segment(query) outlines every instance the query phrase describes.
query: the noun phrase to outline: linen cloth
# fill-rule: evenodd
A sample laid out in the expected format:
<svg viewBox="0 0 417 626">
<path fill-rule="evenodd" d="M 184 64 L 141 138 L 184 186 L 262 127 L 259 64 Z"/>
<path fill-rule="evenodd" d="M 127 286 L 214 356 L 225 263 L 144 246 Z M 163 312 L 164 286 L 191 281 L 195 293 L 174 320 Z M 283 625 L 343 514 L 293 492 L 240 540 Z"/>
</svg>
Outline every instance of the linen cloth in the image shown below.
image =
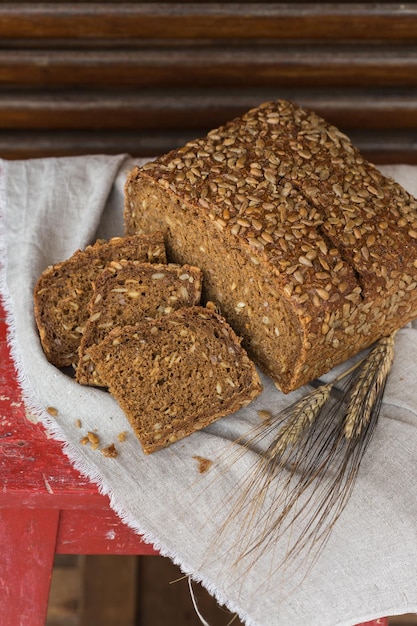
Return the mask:
<svg viewBox="0 0 417 626">
<path fill-rule="evenodd" d="M 79 157 L 0 162 L 2 259 L 2 294 L 8 317 L 12 350 L 26 401 L 55 438 L 59 439 L 72 464 L 98 484 L 122 519 L 172 560 L 250 626 L 346 626 L 383 616 L 417 611 L 417 402 L 416 387 L 417 329 L 411 324 L 396 335 L 394 365 L 389 377 L 379 422 L 350 499 L 322 550 L 312 561 L 304 554 L 289 567 L 279 568 L 289 543 L 286 535 L 272 543 L 267 553 L 255 554 L 255 559 L 232 565 L 240 539 L 240 520 L 234 520 L 224 528 L 234 495 L 239 493 L 241 479 L 250 471 L 257 452 L 249 451 L 233 463 L 229 462 L 232 441 L 259 421 L 258 409 L 277 411 L 291 402 L 299 391 L 284 397 L 265 376 L 263 393 L 250 406 L 151 456 L 144 455 L 117 403 L 106 391 L 80 386 L 71 377 L 49 364 L 42 353 L 33 314 L 33 288 L 39 274 L 50 264 L 63 260 L 97 238 L 123 234 L 123 187 L 127 173 L 134 163 L 128 155 Z M 380 167 L 417 196 L 417 168 L 409 166 Z M 96 430 L 103 446 L 115 442 L 118 458 L 105 458 L 99 451 L 80 444 L 81 435 Z M 199 473 L 198 457 L 213 461 L 210 472 Z M 126 442 L 118 443 L 117 434 L 127 430 Z M 297 520 L 288 533 L 303 531 Z M 58 412 L 55 418 L 44 410 L 52 405 Z M 81 419 L 82 429 L 75 425 Z"/>
</svg>

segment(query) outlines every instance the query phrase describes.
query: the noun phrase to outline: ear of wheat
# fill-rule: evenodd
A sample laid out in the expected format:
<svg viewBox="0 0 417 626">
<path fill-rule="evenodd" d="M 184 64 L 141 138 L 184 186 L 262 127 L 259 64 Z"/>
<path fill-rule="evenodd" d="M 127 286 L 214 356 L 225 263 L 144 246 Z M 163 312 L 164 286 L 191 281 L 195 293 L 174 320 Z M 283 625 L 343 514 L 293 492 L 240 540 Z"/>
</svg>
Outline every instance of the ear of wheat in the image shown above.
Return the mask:
<svg viewBox="0 0 417 626">
<path fill-rule="evenodd" d="M 230 518 L 240 523 L 239 545 L 234 546 L 235 564 L 245 559 L 247 567 L 269 548 L 273 550 L 277 540 L 286 533 L 293 538 L 281 566 L 304 550 L 317 556 L 349 499 L 363 458 L 377 423 L 386 382 L 394 356 L 394 334 L 377 342 L 365 357 L 330 383 L 319 386 L 277 415 L 270 416 L 239 441 L 241 453 L 249 449 L 256 450 L 258 461 L 250 474 L 244 478 Z M 292 531 L 295 523 L 300 530 L 295 537 Z"/>
</svg>

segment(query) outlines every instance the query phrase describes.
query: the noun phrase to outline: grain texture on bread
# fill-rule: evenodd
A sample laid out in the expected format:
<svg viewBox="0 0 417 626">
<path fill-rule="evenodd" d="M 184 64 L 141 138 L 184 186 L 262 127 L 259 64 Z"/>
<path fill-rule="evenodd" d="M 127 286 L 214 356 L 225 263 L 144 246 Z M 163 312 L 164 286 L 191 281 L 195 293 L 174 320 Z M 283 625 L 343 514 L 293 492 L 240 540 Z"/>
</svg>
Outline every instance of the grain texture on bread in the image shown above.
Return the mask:
<svg viewBox="0 0 417 626">
<path fill-rule="evenodd" d="M 147 454 L 154 452 L 203 428 L 219 418 L 233 412 L 246 405 L 259 394 L 262 388 L 256 369 L 240 344 L 240 340 L 224 319 L 216 313 L 205 308 L 197 306 L 178 310 L 165 317 L 113 330 L 102 342 L 92 348 L 91 353 L 100 375 L 123 410 Z"/>
<path fill-rule="evenodd" d="M 128 234 L 147 232 L 158 227 L 164 231 L 168 257 L 180 263 L 193 263 L 202 269 L 206 297 L 217 302 L 228 321 L 243 340 L 249 354 L 283 391 L 288 392 L 315 378 L 417 316 L 417 201 L 399 185 L 383 175 L 363 158 L 345 135 L 314 113 L 283 100 L 265 104 L 198 139 L 130 173 L 125 186 L 125 227 Z"/>
<path fill-rule="evenodd" d="M 201 295 L 201 271 L 193 266 L 172 264 L 153 264 L 134 261 L 120 260 L 119 262 L 103 270 L 93 284 L 93 293 L 88 308 L 90 315 L 85 325 L 79 349 L 79 356 L 76 374 L 77 382 L 88 385 L 105 386 L 98 373 L 90 356 L 90 348 L 101 341 L 115 327 L 135 324 L 146 319 L 151 319 L 166 315 L 179 308 L 191 306 L 199 304 Z"/>
<path fill-rule="evenodd" d="M 76 364 L 78 357 L 78 350 L 85 322 L 89 316 L 87 308 L 92 294 L 92 283 L 97 276 L 109 263 L 122 259 L 134 259 L 150 262 L 166 262 L 166 257 L 162 234 L 158 232 L 144 236 L 114 237 L 108 241 L 100 240 L 83 250 L 77 250 L 69 259 L 51 266 L 44 271 L 38 280 L 34 290 L 34 312 L 42 346 L 48 360 L 57 367 L 62 367 Z"/>
</svg>

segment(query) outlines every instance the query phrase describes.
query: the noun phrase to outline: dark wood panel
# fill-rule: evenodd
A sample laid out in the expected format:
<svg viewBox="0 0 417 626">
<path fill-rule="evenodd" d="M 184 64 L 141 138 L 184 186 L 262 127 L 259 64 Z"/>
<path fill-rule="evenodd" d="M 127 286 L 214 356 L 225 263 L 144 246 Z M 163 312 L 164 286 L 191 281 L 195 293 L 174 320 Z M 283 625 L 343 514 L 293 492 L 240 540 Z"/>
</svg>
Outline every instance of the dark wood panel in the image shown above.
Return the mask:
<svg viewBox="0 0 417 626">
<path fill-rule="evenodd" d="M 104 131 L 115 130 L 156 131 L 165 132 L 186 130 L 194 132 L 201 129 L 209 130 L 228 121 L 263 102 L 279 98 L 288 99 L 315 111 L 340 128 L 384 129 L 411 130 L 417 129 L 417 89 L 394 95 L 376 90 L 372 92 L 360 91 L 322 91 L 311 94 L 308 90 L 259 90 L 222 92 L 149 91 L 143 94 L 129 91 L 115 93 L 90 91 L 79 93 L 65 92 L 29 93 L 25 92 L 3 93 L 0 99 L 0 130 L 89 130 Z"/>
<path fill-rule="evenodd" d="M 413 3 L 264 3 L 202 3 L 147 3 L 111 2 L 59 3 L 51 2 L 25 3 L 5 2 L 0 5 L 0 38 L 107 38 L 188 38 L 209 37 L 214 39 L 235 38 L 251 39 L 255 37 L 268 38 L 337 40 L 341 39 L 390 40 L 399 39 L 403 41 L 415 39 L 417 34 L 417 6 Z"/>
<path fill-rule="evenodd" d="M 150 559 L 140 559 L 139 565 L 138 606 L 138 617 L 137 626 L 200 626 L 205 623 L 215 626 L 243 626 L 237 615 L 233 615 L 226 607 L 218 605 L 214 599 L 197 583 L 192 584 L 193 593 L 199 611 L 206 621 L 202 622 L 193 606 L 192 599 L 187 578 L 176 565 L 172 564 L 168 559 L 160 556 Z"/>
<path fill-rule="evenodd" d="M 51 2 L 0 2 L 0 155 L 10 158 L 102 152 L 127 152 L 138 155 L 161 154 L 269 99 L 286 98 L 313 109 L 344 130 L 353 132 L 358 144 L 375 162 L 415 162 L 417 125 L 417 3 L 371 2 L 186 2 L 65 2 L 58 0 Z"/>
<path fill-rule="evenodd" d="M 113 154 L 126 153 L 137 156 L 147 157 L 162 154 L 175 147 L 179 147 L 195 136 L 202 135 L 204 131 L 193 133 L 185 130 L 177 133 L 169 132 L 158 132 L 150 133 L 135 131 L 110 131 L 106 130 L 97 132 L 81 131 L 21 131 L 17 130 L 5 131 L 0 131 L 0 157 L 7 159 L 20 159 L 55 156 L 67 156 L 91 154 Z"/>
<path fill-rule="evenodd" d="M 192 87 L 242 87 L 249 83 L 252 87 L 307 86 L 314 88 L 333 86 L 346 87 L 356 86 L 391 87 L 417 86 L 417 44 L 413 45 L 385 47 L 380 45 L 322 46 L 298 46 L 266 45 L 253 47 L 226 45 L 170 47 L 156 48 L 151 45 L 133 50 L 0 50 L 0 85 L 29 86 L 39 89 L 45 87 L 96 87 L 117 88 L 130 86 L 139 89 L 158 86 L 183 88 Z"/>
<path fill-rule="evenodd" d="M 79 626 L 131 626 L 135 623 L 138 568 L 139 560 L 134 556 L 126 557 L 110 554 L 105 555 L 85 556 L 80 557 L 81 571 L 81 586 L 79 616 L 77 622 Z"/>
<path fill-rule="evenodd" d="M 51 156 L 67 156 L 91 154 L 116 154 L 125 153 L 138 157 L 150 157 L 157 156 L 182 145 L 187 141 L 204 134 L 206 129 L 200 131 L 164 132 L 149 133 L 137 131 L 105 131 L 101 132 L 75 131 L 48 132 L 34 131 L 0 131 L 0 157 L 7 159 L 20 159 Z M 402 163 L 417 164 L 417 133 L 387 131 L 372 133 L 348 129 L 344 129 L 349 135 L 367 159 L 375 163 Z"/>
<path fill-rule="evenodd" d="M 134 599 L 136 607 L 136 619 L 130 622 L 130 626 L 202 626 L 194 609 L 187 581 L 180 569 L 171 563 L 169 559 L 160 556 L 151 558 L 138 556 L 137 591 Z M 82 566 L 83 556 L 75 561 L 66 555 L 55 559 L 46 626 L 74 626 L 81 621 L 78 605 L 86 594 Z M 214 598 L 210 597 L 200 585 L 193 583 L 193 590 L 200 613 L 214 626 L 241 626 L 241 622 L 227 610 L 217 604 Z M 116 561 L 111 559 L 113 567 L 112 577 L 117 586 L 123 577 L 126 565 L 133 557 L 123 556 Z M 389 626 L 417 626 L 417 614 L 407 614 L 389 618 Z M 104 613 L 104 605 L 114 619 L 115 604 L 111 604 L 114 594 L 112 589 L 110 597 L 101 595 L 103 605 L 100 609 L 100 613 Z M 118 605 L 132 602 L 128 585 L 124 597 L 118 599 Z M 92 562 L 97 561 L 97 566 L 101 561 L 100 557 L 90 556 L 86 559 Z M 96 566 L 96 575 L 102 574 Z M 123 626 L 122 622 L 116 622 L 117 626 Z M 122 612 L 125 613 L 127 607 L 123 607 Z M 105 626 L 104 620 L 100 626 Z"/>
</svg>

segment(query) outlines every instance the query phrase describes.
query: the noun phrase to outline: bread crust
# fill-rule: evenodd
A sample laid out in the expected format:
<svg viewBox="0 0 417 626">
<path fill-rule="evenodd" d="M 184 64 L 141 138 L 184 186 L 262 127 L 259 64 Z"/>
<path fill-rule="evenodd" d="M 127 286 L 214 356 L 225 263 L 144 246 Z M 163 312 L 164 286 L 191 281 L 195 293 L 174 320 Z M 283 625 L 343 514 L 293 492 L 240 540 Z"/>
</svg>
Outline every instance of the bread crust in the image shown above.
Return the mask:
<svg viewBox="0 0 417 626">
<path fill-rule="evenodd" d="M 125 182 L 125 228 L 127 234 L 148 232 L 158 227 L 164 232 L 168 258 L 179 263 L 191 263 L 203 269 L 205 297 L 216 302 L 236 332 L 242 336 L 248 353 L 285 393 L 312 380 L 417 316 L 417 201 L 392 179 L 387 178 L 363 158 L 345 135 L 314 113 L 285 101 L 264 103 L 209 134 L 132 171 Z"/>
</svg>

